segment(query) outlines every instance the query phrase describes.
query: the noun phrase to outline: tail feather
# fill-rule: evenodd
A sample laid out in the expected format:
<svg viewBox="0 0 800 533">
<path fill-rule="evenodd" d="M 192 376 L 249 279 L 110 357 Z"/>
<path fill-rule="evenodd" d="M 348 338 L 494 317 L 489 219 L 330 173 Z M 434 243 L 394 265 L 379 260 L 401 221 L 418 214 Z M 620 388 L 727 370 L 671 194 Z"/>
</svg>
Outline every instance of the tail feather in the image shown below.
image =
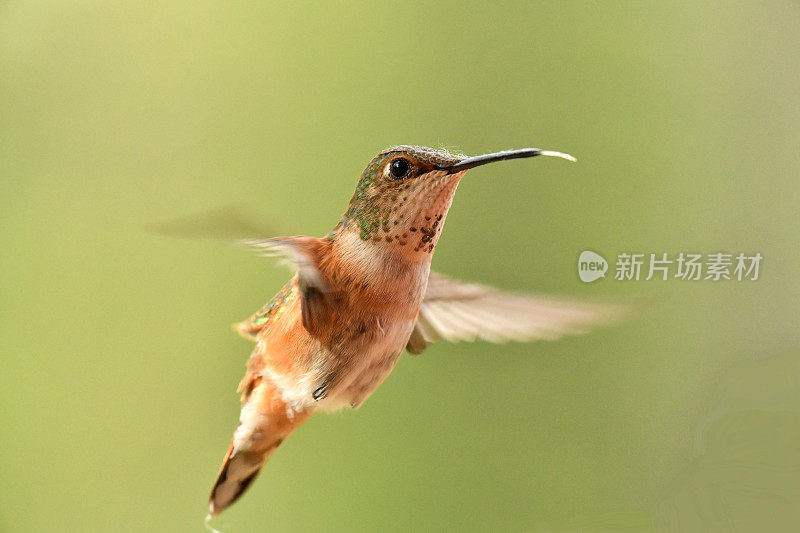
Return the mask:
<svg viewBox="0 0 800 533">
<path fill-rule="evenodd" d="M 238 500 L 257 476 L 270 456 L 286 437 L 310 415 L 309 411 L 292 411 L 281 398 L 279 391 L 268 381 L 260 381 L 254 388 L 243 406 L 239 424 L 211 492 L 209 503 L 209 514 L 215 516 Z"/>
<path fill-rule="evenodd" d="M 254 454 L 245 452 L 235 453 L 234 446 L 231 445 L 225 458 L 220 472 L 212 490 L 209 502 L 209 511 L 212 516 L 216 515 L 239 498 L 244 492 L 263 467 L 265 460 Z"/>
</svg>

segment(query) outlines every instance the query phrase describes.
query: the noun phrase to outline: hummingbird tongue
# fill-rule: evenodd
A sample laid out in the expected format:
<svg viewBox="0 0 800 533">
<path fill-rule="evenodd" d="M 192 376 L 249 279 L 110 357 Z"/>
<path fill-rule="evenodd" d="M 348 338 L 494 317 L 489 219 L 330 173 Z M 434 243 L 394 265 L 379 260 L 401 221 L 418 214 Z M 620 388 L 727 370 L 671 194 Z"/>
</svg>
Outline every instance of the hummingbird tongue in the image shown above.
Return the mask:
<svg viewBox="0 0 800 533">
<path fill-rule="evenodd" d="M 539 156 L 550 156 L 563 158 L 573 162 L 578 161 L 573 156 L 563 153 L 555 151 L 543 150 L 535 148 L 525 148 L 527 149 L 511 150 L 498 152 L 466 158 L 451 164 L 443 164 L 437 165 L 437 169 L 446 170 L 450 173 L 455 173 L 493 162 L 511 159 L 524 158 Z"/>
</svg>

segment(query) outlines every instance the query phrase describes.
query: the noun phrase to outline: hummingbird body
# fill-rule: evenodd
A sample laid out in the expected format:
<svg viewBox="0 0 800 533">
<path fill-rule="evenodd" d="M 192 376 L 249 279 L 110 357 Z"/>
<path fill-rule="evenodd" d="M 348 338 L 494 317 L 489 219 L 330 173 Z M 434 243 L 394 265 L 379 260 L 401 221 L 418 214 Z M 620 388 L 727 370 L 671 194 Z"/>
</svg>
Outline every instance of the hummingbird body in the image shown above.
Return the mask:
<svg viewBox="0 0 800 533">
<path fill-rule="evenodd" d="M 379 153 L 365 169 L 348 208 L 338 225 L 325 237 L 284 237 L 246 242 L 259 251 L 291 260 L 298 272 L 266 306 L 235 327 L 243 335 L 257 342 L 240 387 L 243 404 L 239 424 L 210 497 L 210 516 L 216 515 L 240 497 L 282 441 L 315 411 L 360 406 L 388 376 L 404 349 L 419 354 L 431 341 L 484 339 L 495 342 L 559 337 L 568 333 L 579 333 L 618 317 L 620 310 L 614 307 L 512 295 L 481 286 L 459 282 L 431 272 L 430 262 L 458 184 L 468 168 L 498 160 L 539 155 L 572 156 L 532 149 L 467 158 L 428 148 L 400 146 Z"/>
</svg>

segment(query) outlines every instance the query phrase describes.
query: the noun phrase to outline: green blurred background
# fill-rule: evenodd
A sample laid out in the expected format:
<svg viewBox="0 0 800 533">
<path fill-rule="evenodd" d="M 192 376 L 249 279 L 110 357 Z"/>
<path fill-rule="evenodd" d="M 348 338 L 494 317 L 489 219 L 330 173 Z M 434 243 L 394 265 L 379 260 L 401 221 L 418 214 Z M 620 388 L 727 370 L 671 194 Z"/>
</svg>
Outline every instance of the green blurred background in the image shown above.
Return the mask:
<svg viewBox="0 0 800 533">
<path fill-rule="evenodd" d="M 585 297 L 647 298 L 650 304 L 631 324 L 548 345 L 436 345 L 418 358 L 403 357 L 391 377 L 360 410 L 312 418 L 282 447 L 246 496 L 215 523 L 223 531 L 499 530 L 504 531 L 780 531 L 800 521 L 800 302 L 798 231 L 800 151 L 800 10 L 797 3 L 437 3 L 308 5 L 252 2 L 3 2 L 0 6 L 0 269 L 1 281 L 0 531 L 201 531 L 208 493 L 239 416 L 236 388 L 252 345 L 228 329 L 270 299 L 289 274 L 236 248 L 211 240 L 181 240 L 147 233 L 146 225 L 239 203 L 275 233 L 323 235 L 345 209 L 359 174 L 376 151 L 400 143 L 453 147 L 470 154 L 531 145 L 569 151 L 580 163 L 541 159 L 503 163 L 471 172 L 462 183 L 433 267 L 451 275 L 508 288 Z M 583 249 L 596 250 L 612 262 L 619 252 L 759 252 L 765 257 L 758 282 L 578 281 L 575 261 Z"/>
</svg>

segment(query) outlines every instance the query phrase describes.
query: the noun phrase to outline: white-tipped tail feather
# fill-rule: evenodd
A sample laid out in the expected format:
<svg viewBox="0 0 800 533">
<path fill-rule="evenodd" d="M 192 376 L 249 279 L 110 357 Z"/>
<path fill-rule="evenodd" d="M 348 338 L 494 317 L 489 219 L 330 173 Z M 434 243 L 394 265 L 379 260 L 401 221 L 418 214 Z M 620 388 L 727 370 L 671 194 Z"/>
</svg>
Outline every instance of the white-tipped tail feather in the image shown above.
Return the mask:
<svg viewBox="0 0 800 533">
<path fill-rule="evenodd" d="M 295 411 L 283 401 L 279 390 L 267 380 L 257 379 L 245 400 L 240 418 L 240 422 L 211 492 L 209 503 L 209 516 L 214 517 L 236 501 L 246 490 L 259 473 L 270 456 L 289 434 L 309 416 L 309 411 Z"/>
</svg>

